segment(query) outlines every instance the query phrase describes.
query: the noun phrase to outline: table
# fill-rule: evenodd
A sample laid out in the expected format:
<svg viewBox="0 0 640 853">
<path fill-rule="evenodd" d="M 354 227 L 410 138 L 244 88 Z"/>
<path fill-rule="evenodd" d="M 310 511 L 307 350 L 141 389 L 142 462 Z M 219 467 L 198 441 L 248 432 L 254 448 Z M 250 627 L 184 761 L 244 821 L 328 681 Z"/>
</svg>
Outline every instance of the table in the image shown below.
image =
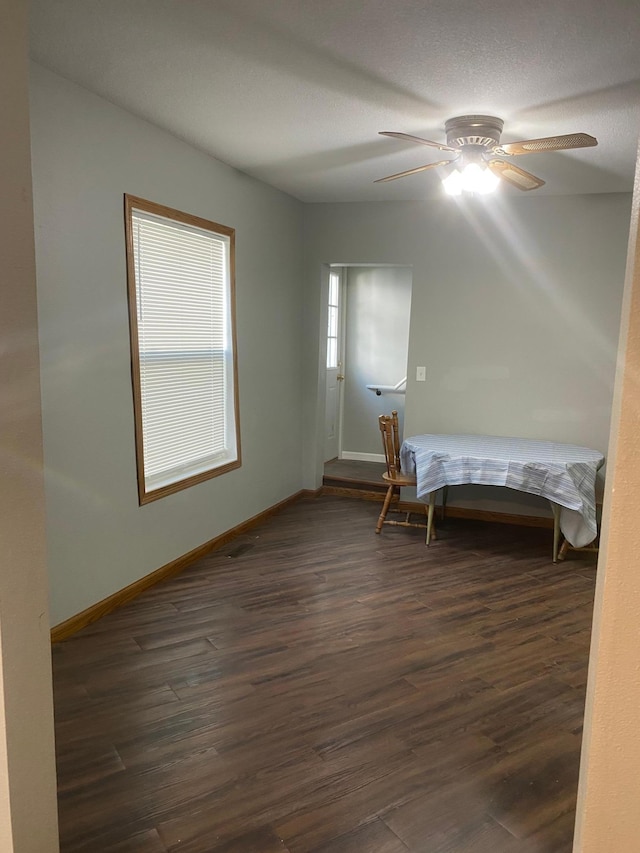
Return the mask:
<svg viewBox="0 0 640 853">
<path fill-rule="evenodd" d="M 444 486 L 466 484 L 498 485 L 541 496 L 549 500 L 554 516 L 553 562 L 557 561 L 560 530 L 571 545 L 581 547 L 593 541 L 597 534 L 595 484 L 597 471 L 604 464 L 604 456 L 598 451 L 574 445 L 520 438 L 480 435 L 426 435 L 411 436 L 403 442 L 400 455 L 403 473 L 416 474 L 418 499 L 429 500 L 428 540 L 430 535 L 436 491 Z"/>
</svg>

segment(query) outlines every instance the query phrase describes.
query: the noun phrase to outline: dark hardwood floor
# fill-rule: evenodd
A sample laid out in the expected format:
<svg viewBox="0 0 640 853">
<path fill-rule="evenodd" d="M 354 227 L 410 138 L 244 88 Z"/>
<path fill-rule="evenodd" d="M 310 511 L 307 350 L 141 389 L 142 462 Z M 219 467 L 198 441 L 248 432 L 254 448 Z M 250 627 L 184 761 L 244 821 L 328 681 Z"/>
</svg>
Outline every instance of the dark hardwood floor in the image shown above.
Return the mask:
<svg viewBox="0 0 640 853">
<path fill-rule="evenodd" d="M 376 537 L 377 503 L 334 497 L 300 501 L 184 572 L 53 648 L 62 851 L 177 853 L 567 853 L 571 850 L 595 571 L 594 556 L 573 554 L 563 565 L 550 563 L 550 531 L 452 520 L 438 527 L 439 540 L 426 549 L 420 530 L 387 527 Z"/>
</svg>

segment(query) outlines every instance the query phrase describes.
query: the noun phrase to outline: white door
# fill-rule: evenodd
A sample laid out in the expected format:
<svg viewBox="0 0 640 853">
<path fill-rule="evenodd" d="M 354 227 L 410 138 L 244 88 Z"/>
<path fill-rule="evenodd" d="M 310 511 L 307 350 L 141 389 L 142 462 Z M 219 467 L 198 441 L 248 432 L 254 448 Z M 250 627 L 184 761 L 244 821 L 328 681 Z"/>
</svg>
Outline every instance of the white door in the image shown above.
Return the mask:
<svg viewBox="0 0 640 853">
<path fill-rule="evenodd" d="M 326 387 L 324 462 L 337 458 L 340 452 L 340 437 L 341 391 L 343 379 L 341 302 L 342 298 L 342 269 L 331 269 L 329 275 L 329 286 L 327 340 Z"/>
</svg>

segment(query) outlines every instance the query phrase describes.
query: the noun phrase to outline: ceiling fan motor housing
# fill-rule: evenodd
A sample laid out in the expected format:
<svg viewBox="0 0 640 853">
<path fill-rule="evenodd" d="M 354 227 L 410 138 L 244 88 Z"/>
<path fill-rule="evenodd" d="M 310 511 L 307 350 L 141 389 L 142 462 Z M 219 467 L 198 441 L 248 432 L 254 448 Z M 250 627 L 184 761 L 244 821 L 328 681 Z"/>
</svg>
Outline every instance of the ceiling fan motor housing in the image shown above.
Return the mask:
<svg viewBox="0 0 640 853">
<path fill-rule="evenodd" d="M 472 115 L 453 117 L 446 121 L 445 128 L 447 136 L 447 144 L 454 148 L 461 148 L 465 146 L 478 146 L 483 149 L 495 146 L 499 143 L 504 124 L 503 120 L 494 116 Z"/>
</svg>

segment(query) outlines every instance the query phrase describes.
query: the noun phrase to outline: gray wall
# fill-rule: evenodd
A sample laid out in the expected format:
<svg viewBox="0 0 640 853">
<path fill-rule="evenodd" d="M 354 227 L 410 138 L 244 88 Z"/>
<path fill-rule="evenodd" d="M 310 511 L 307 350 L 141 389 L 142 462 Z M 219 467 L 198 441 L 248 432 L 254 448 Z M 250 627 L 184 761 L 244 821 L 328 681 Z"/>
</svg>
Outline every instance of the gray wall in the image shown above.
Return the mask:
<svg viewBox="0 0 640 853">
<path fill-rule="evenodd" d="M 321 391 L 322 340 L 317 335 L 323 319 L 323 263 L 354 261 L 361 263 L 412 265 L 413 281 L 405 433 L 438 432 L 514 435 L 588 445 L 606 453 L 629 224 L 631 196 L 625 193 L 574 197 L 529 196 L 434 203 L 321 204 L 305 206 L 306 271 L 305 372 L 309 388 L 319 389 L 305 400 L 305 485 L 317 484 L 320 470 L 316 436 L 321 418 Z M 531 513 L 536 500 L 500 489 L 488 499 L 472 489 L 465 503 Z M 415 383 L 415 366 L 427 365 L 427 382 Z"/>
<path fill-rule="evenodd" d="M 411 305 L 411 269 L 404 267 L 352 267 L 346 269 L 346 288 L 345 380 L 342 416 L 342 450 L 348 452 L 382 455 L 382 447 L 377 418 L 381 414 L 397 409 L 401 423 L 404 417 L 405 397 L 401 394 L 377 396 L 365 386 L 377 383 L 393 386 L 406 375 Z"/>
<path fill-rule="evenodd" d="M 38 66 L 33 66 L 31 84 L 34 192 L 52 625 L 62 621 L 301 489 L 301 318 L 302 314 L 301 263 L 302 237 L 301 204 L 190 147 L 183 142 Z M 239 469 L 140 508 L 137 499 L 123 220 L 123 196 L 126 192 L 236 228 L 236 276 L 240 414 L 243 466 Z"/>
</svg>

